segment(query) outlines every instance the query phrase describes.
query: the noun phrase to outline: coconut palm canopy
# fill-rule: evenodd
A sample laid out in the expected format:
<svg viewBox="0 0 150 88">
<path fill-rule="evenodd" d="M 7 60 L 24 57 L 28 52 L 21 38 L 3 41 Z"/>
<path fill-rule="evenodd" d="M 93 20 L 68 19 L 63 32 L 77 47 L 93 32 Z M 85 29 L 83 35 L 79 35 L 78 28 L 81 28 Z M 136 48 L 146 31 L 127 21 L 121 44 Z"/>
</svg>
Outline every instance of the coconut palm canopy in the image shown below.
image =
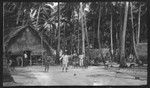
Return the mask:
<svg viewBox="0 0 150 88">
<path fill-rule="evenodd" d="M 35 48 L 38 51 L 43 51 L 43 49 L 40 45 L 41 33 L 43 34 L 43 43 L 44 47 L 49 47 L 45 49 L 48 49 L 54 51 L 54 49 L 57 50 L 63 49 L 65 46 L 70 53 L 83 51 L 87 50 L 81 47 L 86 47 L 92 44 L 92 49 L 97 49 L 101 46 L 103 48 L 110 47 L 115 50 L 119 49 L 120 50 L 122 46 L 123 48 L 122 53 L 117 53 L 127 56 L 135 50 L 134 47 L 133 40 L 138 43 L 137 40 L 141 43 L 147 42 L 147 31 L 148 29 L 146 23 L 146 15 L 147 9 L 145 1 L 141 3 L 137 2 L 130 2 L 130 5 L 127 5 L 128 9 L 124 6 L 129 3 L 123 2 L 89 2 L 85 3 L 79 2 L 59 2 L 61 3 L 55 2 L 6 2 L 3 3 L 4 11 L 4 45 L 6 46 L 6 50 L 12 50 L 16 52 L 22 50 L 28 49 L 29 46 L 33 46 L 29 48 L 34 51 Z M 17 41 L 23 41 L 22 37 L 27 31 L 26 32 L 28 26 L 30 31 L 34 35 L 39 37 L 39 41 L 37 38 L 37 42 L 39 42 L 39 45 L 36 45 L 36 42 L 33 44 L 29 42 L 18 42 L 22 44 L 20 47 Z M 122 37 L 122 30 L 126 29 L 126 35 Z M 144 54 L 148 51 L 142 48 L 143 51 L 136 50 Z M 127 21 L 124 22 L 125 12 L 129 12 L 125 15 L 129 15 L 126 18 Z M 123 46 L 121 44 L 122 39 L 120 38 L 124 38 L 125 42 L 124 42 Z M 14 48 L 17 42 L 19 48 Z M 124 25 L 125 22 L 127 22 L 125 28 Z M 125 7 L 127 11 L 124 11 Z M 30 37 L 30 33 L 26 33 L 29 35 Z M 134 35 L 135 39 L 132 38 Z M 52 47 L 55 49 L 50 48 Z M 109 31 L 112 30 L 112 32 Z M 85 39 L 82 38 L 85 37 Z M 53 5 L 56 4 L 58 5 Z M 146 47 L 148 46 L 143 46 Z"/>
<path fill-rule="evenodd" d="M 30 25 L 26 25 L 26 26 L 14 28 L 11 30 L 15 29 L 15 30 L 4 36 L 4 44 L 6 48 L 7 51 L 11 51 L 13 53 L 22 53 L 23 51 L 30 50 L 31 52 L 31 54 L 40 54 L 45 51 L 47 51 L 49 55 L 55 55 L 53 54 L 54 50 L 53 48 L 52 50 L 52 48 L 45 39 L 42 39 L 43 44 L 42 42 L 41 44 L 41 37 L 42 37 L 40 33 L 38 33 L 38 30 L 37 32 L 35 28 Z"/>
</svg>

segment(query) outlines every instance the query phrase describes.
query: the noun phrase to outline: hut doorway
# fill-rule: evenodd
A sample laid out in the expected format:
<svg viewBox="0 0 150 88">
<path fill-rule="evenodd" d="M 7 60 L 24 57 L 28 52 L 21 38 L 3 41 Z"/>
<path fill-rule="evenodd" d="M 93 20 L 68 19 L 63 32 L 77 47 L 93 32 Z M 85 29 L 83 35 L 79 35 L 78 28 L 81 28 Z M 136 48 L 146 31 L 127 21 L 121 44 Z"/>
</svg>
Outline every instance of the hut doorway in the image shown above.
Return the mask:
<svg viewBox="0 0 150 88">
<path fill-rule="evenodd" d="M 24 52 L 24 61 L 23 61 L 25 66 L 30 65 L 32 65 L 31 55 L 31 51 L 27 50 L 25 51 Z"/>
</svg>

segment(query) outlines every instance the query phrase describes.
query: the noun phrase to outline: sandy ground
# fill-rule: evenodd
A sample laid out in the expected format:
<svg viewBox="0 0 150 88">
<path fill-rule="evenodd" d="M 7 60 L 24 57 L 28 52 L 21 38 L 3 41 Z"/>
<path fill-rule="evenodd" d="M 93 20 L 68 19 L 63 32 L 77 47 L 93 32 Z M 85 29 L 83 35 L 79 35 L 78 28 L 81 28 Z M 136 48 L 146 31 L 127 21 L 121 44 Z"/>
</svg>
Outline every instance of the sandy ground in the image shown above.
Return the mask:
<svg viewBox="0 0 150 88">
<path fill-rule="evenodd" d="M 89 66 L 87 69 L 83 68 L 74 68 L 70 66 L 68 72 L 62 72 L 60 66 L 50 66 L 49 72 L 45 72 L 44 69 L 44 67 L 40 66 L 30 66 L 28 67 L 22 67 L 24 68 L 18 67 L 16 68 L 16 72 L 13 72 L 11 73 L 15 81 L 15 83 L 9 82 L 9 83 L 7 82 L 3 83 L 3 86 L 54 86 L 73 85 L 88 85 L 92 86 L 103 85 L 125 85 L 147 85 L 147 69 L 143 68 L 127 69 L 109 68 L 107 68 L 107 69 L 102 66 Z M 136 76 L 140 78 L 139 79 L 135 79 Z"/>
</svg>

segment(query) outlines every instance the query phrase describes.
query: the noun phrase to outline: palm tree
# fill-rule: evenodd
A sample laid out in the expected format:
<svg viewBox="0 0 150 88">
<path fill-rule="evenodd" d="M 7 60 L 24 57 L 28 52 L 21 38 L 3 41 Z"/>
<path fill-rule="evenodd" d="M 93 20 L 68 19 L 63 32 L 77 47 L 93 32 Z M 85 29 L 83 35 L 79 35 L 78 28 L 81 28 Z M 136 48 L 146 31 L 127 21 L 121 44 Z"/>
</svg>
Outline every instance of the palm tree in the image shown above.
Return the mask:
<svg viewBox="0 0 150 88">
<path fill-rule="evenodd" d="M 138 16 L 138 32 L 137 41 L 137 45 L 140 41 L 140 24 L 141 18 L 140 20 L 141 16 L 141 4 L 140 4 Z"/>
<path fill-rule="evenodd" d="M 84 13 L 83 14 L 83 9 L 82 2 L 80 3 L 80 7 L 81 19 L 82 31 L 82 54 L 85 55 L 85 35 L 84 26 L 83 21 L 84 23 L 83 19 L 84 21 L 83 17 Z"/>
<path fill-rule="evenodd" d="M 99 2 L 98 6 L 99 4 L 99 10 L 98 23 L 98 33 L 97 31 L 98 35 L 97 33 L 98 41 L 98 42 L 100 53 L 100 57 L 101 57 L 104 64 L 105 66 L 105 61 L 102 53 L 102 49 L 100 39 L 100 33 L 101 35 L 100 30 L 100 24 L 101 18 L 102 12 L 101 14 L 102 8 L 101 4 L 102 5 L 101 3 L 103 2 Z"/>
<path fill-rule="evenodd" d="M 58 65 L 59 61 L 59 57 L 60 47 L 60 2 L 58 2 L 58 40 L 57 51 L 57 55 L 56 62 Z"/>
<path fill-rule="evenodd" d="M 112 13 L 111 15 L 111 21 L 110 26 L 110 30 L 111 34 L 110 32 L 111 36 L 111 61 L 113 58 L 113 37 L 112 26 L 113 28 L 112 19 Z"/>
<path fill-rule="evenodd" d="M 121 58 L 120 67 L 122 67 L 126 66 L 126 65 L 125 61 L 126 63 L 125 56 L 125 40 L 126 32 L 127 22 L 128 8 L 128 2 L 125 2 L 125 11 L 124 22 L 123 27 L 122 36 L 121 49 Z"/>
<path fill-rule="evenodd" d="M 133 8 L 131 1 L 130 4 L 130 9 L 131 7 L 130 12 L 131 10 L 130 14 L 131 12 L 131 17 L 132 29 L 132 34 L 133 46 L 134 51 L 136 59 L 137 58 L 139 57 L 137 55 L 136 44 L 134 31 L 134 27 L 133 23 L 134 25 L 133 18 L 133 11 L 132 6 Z"/>
</svg>

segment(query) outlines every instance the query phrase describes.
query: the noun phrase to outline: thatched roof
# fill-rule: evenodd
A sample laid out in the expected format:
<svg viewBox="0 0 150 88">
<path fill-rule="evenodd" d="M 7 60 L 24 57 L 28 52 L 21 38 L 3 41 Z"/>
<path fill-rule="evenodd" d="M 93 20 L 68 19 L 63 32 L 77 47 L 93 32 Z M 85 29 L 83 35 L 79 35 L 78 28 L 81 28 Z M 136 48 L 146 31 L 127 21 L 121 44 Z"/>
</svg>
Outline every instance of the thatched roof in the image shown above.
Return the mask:
<svg viewBox="0 0 150 88">
<path fill-rule="evenodd" d="M 22 26 L 15 28 L 17 29 L 13 28 L 12 27 L 12 31 L 8 34 L 5 34 L 4 37 L 4 44 L 7 48 L 8 51 L 8 49 L 11 50 L 10 46 L 16 42 L 16 40 L 20 38 L 23 34 L 24 31 L 28 29 L 29 29 L 29 32 L 30 30 L 32 34 L 37 38 L 39 39 L 36 41 L 41 41 L 41 34 L 32 26 L 30 25 L 24 25 L 26 26 Z M 39 51 L 40 52 L 44 52 L 44 50 L 45 49 L 49 51 L 51 54 L 52 55 L 53 54 L 54 56 L 53 52 L 55 51 L 49 44 L 45 39 L 42 40 L 43 42 L 43 46 L 40 45 L 35 45 L 37 46 L 31 45 L 30 44 L 31 47 L 29 48 L 33 51 L 37 51 L 32 53 L 35 53 Z M 15 48 L 15 50 L 12 50 L 17 53 L 18 52 L 22 50 L 22 51 L 26 49 L 23 48 Z M 42 48 L 43 47 L 44 47 L 44 49 Z M 13 30 L 14 29 L 16 30 Z"/>
</svg>

